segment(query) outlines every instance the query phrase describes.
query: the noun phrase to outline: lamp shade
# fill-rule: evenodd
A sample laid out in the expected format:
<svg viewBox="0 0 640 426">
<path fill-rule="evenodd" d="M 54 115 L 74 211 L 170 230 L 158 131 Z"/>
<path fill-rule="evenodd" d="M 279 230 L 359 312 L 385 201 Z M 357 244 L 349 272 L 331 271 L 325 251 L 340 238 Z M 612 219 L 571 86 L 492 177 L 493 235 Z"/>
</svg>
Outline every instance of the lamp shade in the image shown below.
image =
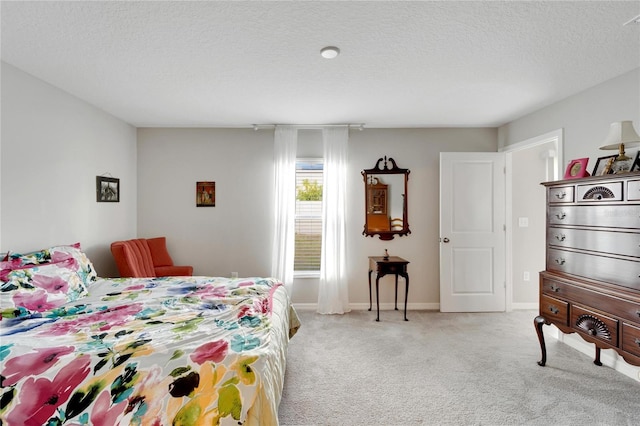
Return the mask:
<svg viewBox="0 0 640 426">
<path fill-rule="evenodd" d="M 640 137 L 633 127 L 632 120 L 625 121 L 615 122 L 611 123 L 609 133 L 604 143 L 600 148 L 602 150 L 608 150 L 619 149 L 621 143 L 628 147 L 636 146 L 640 145 Z"/>
</svg>

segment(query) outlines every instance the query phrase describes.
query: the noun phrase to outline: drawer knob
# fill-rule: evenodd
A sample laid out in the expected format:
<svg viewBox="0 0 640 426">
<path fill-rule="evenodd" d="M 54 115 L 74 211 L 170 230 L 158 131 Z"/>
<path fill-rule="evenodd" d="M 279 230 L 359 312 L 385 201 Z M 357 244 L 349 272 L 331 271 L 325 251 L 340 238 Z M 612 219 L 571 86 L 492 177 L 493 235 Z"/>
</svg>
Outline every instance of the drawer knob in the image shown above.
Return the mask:
<svg viewBox="0 0 640 426">
<path fill-rule="evenodd" d="M 557 292 L 556 293 L 560 291 L 560 287 L 556 286 L 555 284 L 551 284 L 550 288 L 553 292 Z"/>
<path fill-rule="evenodd" d="M 561 212 L 561 213 L 555 215 L 557 218 L 561 220 L 565 218 L 566 217 L 566 213 L 565 212 Z"/>
<path fill-rule="evenodd" d="M 566 196 L 567 195 L 566 192 L 563 191 L 562 193 L 556 193 L 555 196 L 559 199 L 564 199 Z"/>
<path fill-rule="evenodd" d="M 555 259 L 555 261 L 558 265 L 562 265 L 566 263 L 565 259 L 561 258 L 557 259 Z"/>
<path fill-rule="evenodd" d="M 637 338 L 636 337 L 634 342 L 639 346 L 640 346 L 640 339 Z"/>
<path fill-rule="evenodd" d="M 639 318 L 640 316 L 640 310 L 637 310 L 636 313 L 638 316 Z"/>
<path fill-rule="evenodd" d="M 555 235 L 555 238 L 559 241 L 564 241 L 566 238 L 567 237 L 563 234 L 559 234 Z"/>
<path fill-rule="evenodd" d="M 557 307 L 553 306 L 549 306 L 549 311 L 554 314 L 557 315 L 559 313 L 559 309 Z"/>
<path fill-rule="evenodd" d="M 597 334 L 597 330 L 593 328 L 590 328 L 588 331 L 589 334 L 593 336 L 596 336 Z"/>
</svg>

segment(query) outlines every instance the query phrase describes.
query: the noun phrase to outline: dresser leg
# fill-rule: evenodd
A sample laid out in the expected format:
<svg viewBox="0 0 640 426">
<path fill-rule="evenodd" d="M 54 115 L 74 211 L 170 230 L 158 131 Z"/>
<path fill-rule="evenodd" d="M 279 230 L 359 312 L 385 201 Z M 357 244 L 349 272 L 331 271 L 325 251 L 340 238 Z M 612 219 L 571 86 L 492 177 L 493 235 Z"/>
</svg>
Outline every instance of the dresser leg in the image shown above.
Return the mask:
<svg viewBox="0 0 640 426">
<path fill-rule="evenodd" d="M 602 364 L 600 360 L 601 348 L 597 346 L 596 345 L 595 352 L 595 357 L 594 364 L 598 366 L 602 366 Z"/>
<path fill-rule="evenodd" d="M 546 362 L 546 347 L 542 328 L 546 321 L 543 316 L 538 316 L 534 318 L 534 323 L 540 344 L 542 354 L 542 358 L 537 364 L 541 366 L 545 366 Z"/>
</svg>

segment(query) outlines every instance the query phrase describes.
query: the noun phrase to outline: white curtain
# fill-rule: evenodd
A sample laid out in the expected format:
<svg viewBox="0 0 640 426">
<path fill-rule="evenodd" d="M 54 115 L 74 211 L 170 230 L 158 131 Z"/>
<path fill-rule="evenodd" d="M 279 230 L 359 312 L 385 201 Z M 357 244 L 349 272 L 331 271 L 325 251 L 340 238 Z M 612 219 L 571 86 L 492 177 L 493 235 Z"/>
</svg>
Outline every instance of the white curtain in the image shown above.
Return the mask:
<svg viewBox="0 0 640 426">
<path fill-rule="evenodd" d="M 291 295 L 293 283 L 295 244 L 295 188 L 297 136 L 297 128 L 290 126 L 276 126 L 274 141 L 275 187 L 275 218 L 274 235 L 272 251 L 272 276 L 281 280 Z"/>
<path fill-rule="evenodd" d="M 342 314 L 349 311 L 347 271 L 346 270 L 346 199 L 348 126 L 323 128 L 324 161 L 323 198 L 323 228 L 321 264 L 317 312 L 323 314 Z"/>
</svg>

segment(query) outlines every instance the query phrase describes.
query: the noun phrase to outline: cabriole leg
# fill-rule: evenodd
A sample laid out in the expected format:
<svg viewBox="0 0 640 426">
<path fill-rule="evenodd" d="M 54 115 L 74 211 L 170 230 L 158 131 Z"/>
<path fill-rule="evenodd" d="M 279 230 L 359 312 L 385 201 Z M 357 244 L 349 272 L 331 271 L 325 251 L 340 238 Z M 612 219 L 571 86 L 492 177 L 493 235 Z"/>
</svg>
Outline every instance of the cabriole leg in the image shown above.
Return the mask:
<svg viewBox="0 0 640 426">
<path fill-rule="evenodd" d="M 537 364 L 541 366 L 545 366 L 546 362 L 546 347 L 542 327 L 546 322 L 543 316 L 537 316 L 534 320 L 534 326 L 535 326 L 541 348 L 542 356 L 541 360 Z"/>
</svg>

